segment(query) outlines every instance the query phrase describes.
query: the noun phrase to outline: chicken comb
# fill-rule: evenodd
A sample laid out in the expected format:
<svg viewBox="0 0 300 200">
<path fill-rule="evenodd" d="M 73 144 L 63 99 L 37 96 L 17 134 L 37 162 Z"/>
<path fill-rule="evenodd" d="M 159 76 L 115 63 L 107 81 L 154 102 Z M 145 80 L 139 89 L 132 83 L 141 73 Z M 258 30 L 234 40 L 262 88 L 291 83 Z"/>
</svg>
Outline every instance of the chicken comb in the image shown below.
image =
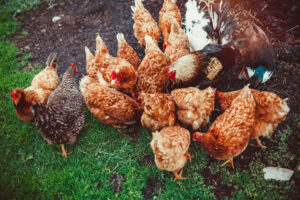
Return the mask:
<svg viewBox="0 0 300 200">
<path fill-rule="evenodd" d="M 114 69 L 111 74 L 111 78 L 112 80 L 116 79 L 116 71 Z"/>
<path fill-rule="evenodd" d="M 169 76 L 169 67 L 167 67 L 165 68 L 166 76 Z"/>
<path fill-rule="evenodd" d="M 172 71 L 169 75 L 169 78 L 173 80 L 175 80 L 176 75 L 176 71 Z"/>
<path fill-rule="evenodd" d="M 75 66 L 74 62 L 71 66 L 73 69 Z"/>
<path fill-rule="evenodd" d="M 11 95 L 12 99 L 15 100 L 16 100 L 16 96 L 14 90 L 12 90 Z"/>
<path fill-rule="evenodd" d="M 219 95 L 220 93 L 221 92 L 217 90 L 215 93 L 215 95 Z"/>
</svg>

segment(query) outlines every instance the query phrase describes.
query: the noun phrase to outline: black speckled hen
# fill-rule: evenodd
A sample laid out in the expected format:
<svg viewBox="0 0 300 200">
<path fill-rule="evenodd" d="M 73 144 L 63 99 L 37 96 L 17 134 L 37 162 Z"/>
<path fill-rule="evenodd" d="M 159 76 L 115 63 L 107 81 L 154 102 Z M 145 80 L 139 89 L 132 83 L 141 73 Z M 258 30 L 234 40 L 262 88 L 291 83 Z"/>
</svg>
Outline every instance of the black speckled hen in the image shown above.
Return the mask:
<svg viewBox="0 0 300 200">
<path fill-rule="evenodd" d="M 83 101 L 80 93 L 76 86 L 75 76 L 77 71 L 74 63 L 64 74 L 61 82 L 57 88 L 53 91 L 49 97 L 46 106 L 36 101 L 33 106 L 33 114 L 36 124 L 36 125 L 42 136 L 48 143 L 53 144 L 60 144 L 62 149 L 61 156 L 67 157 L 70 153 L 67 152 L 64 147 L 64 144 L 73 144 L 76 140 L 76 138 L 84 125 Z"/>
</svg>

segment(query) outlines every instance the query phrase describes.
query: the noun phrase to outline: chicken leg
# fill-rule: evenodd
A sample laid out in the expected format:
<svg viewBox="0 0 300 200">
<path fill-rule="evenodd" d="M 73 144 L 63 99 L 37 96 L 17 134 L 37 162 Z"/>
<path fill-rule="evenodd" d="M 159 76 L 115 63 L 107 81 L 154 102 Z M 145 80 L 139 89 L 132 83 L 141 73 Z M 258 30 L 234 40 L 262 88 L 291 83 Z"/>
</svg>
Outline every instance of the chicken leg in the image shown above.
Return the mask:
<svg viewBox="0 0 300 200">
<path fill-rule="evenodd" d="M 191 159 L 195 157 L 193 156 L 192 156 L 188 151 L 187 154 L 186 154 L 190 162 L 193 160 Z"/>
<path fill-rule="evenodd" d="M 230 162 L 233 169 L 234 169 L 234 167 L 233 158 L 231 158 L 229 159 L 219 166 L 222 167 L 229 163 Z"/>
<path fill-rule="evenodd" d="M 65 144 L 60 144 L 60 145 L 62 149 L 62 153 L 58 152 L 57 153 L 64 157 L 66 157 L 73 152 L 67 152 L 67 150 L 65 150 L 64 145 Z"/>
<path fill-rule="evenodd" d="M 175 177 L 176 180 L 183 180 L 188 179 L 190 178 L 182 177 L 183 167 L 182 169 L 175 171 L 173 171 L 173 173 Z M 180 172 L 179 174 L 178 176 L 178 172 Z"/>
<path fill-rule="evenodd" d="M 258 136 L 256 139 L 256 140 L 260 148 L 261 147 L 263 149 L 268 148 L 266 146 L 262 145 L 261 141 L 260 140 Z"/>
<path fill-rule="evenodd" d="M 122 131 L 121 131 L 124 127 L 121 125 L 111 125 L 120 133 L 122 133 Z"/>
</svg>

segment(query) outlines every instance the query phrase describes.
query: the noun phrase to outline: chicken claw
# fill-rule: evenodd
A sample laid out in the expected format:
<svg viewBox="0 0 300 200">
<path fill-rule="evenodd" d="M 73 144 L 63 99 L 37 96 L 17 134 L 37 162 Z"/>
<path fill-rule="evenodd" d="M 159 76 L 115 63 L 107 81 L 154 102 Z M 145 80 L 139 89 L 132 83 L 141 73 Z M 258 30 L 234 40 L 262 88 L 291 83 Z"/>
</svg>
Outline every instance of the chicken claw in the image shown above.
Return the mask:
<svg viewBox="0 0 300 200">
<path fill-rule="evenodd" d="M 219 166 L 222 167 L 229 163 L 230 162 L 233 169 L 234 169 L 234 167 L 233 158 L 229 159 Z"/>
<path fill-rule="evenodd" d="M 176 180 L 183 180 L 190 179 L 186 177 L 182 177 L 183 168 L 180 170 L 178 171 L 173 171 L 173 173 L 175 177 Z M 178 173 L 179 171 L 180 171 L 179 176 Z"/>
<path fill-rule="evenodd" d="M 260 148 L 261 147 L 263 149 L 268 148 L 266 146 L 262 145 L 261 141 L 260 140 L 258 136 L 256 139 L 256 140 Z"/>
<path fill-rule="evenodd" d="M 72 153 L 73 152 L 67 152 L 64 147 L 64 144 L 61 144 L 62 152 L 63 153 L 57 152 L 57 153 L 62 156 L 65 157 L 66 157 Z"/>
<path fill-rule="evenodd" d="M 191 162 L 194 157 L 195 156 L 193 156 L 188 152 L 187 151 L 187 155 L 190 162 Z"/>
</svg>

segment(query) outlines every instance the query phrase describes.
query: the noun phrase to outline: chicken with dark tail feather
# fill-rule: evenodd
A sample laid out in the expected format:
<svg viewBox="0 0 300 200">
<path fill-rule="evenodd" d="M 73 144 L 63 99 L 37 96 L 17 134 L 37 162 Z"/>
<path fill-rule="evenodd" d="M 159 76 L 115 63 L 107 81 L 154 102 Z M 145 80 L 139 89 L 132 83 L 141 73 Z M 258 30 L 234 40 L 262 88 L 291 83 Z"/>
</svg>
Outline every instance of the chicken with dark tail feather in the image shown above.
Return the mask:
<svg viewBox="0 0 300 200">
<path fill-rule="evenodd" d="M 77 70 L 74 64 L 64 73 L 64 74 L 61 82 L 57 88 L 53 91 L 49 97 L 46 106 L 38 102 L 34 102 L 32 111 L 36 125 L 42 136 L 48 143 L 53 144 L 60 144 L 62 149 L 62 156 L 66 157 L 71 153 L 68 153 L 64 147 L 64 144 L 73 144 L 76 140 L 76 138 L 84 125 L 83 101 L 80 93 L 76 85 L 75 77 Z"/>
</svg>

